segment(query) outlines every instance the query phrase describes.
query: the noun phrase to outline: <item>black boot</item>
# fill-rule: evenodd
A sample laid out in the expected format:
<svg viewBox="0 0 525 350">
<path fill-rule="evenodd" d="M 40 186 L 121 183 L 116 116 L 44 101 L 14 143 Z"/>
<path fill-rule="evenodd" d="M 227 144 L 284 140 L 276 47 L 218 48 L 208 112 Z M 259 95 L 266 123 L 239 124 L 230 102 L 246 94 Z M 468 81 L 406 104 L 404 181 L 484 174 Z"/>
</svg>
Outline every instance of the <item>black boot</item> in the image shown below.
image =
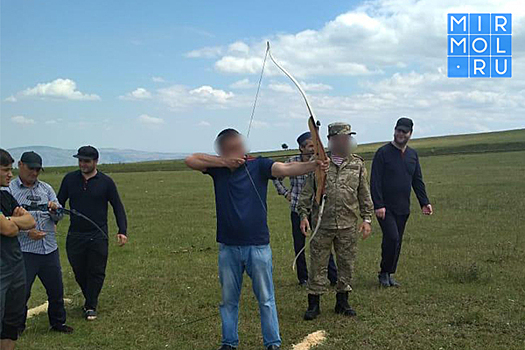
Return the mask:
<svg viewBox="0 0 525 350">
<path fill-rule="evenodd" d="M 385 272 L 380 272 L 378 276 L 380 286 L 385 287 L 389 287 L 391 286 L 390 282 L 390 278 L 389 273 Z"/>
<path fill-rule="evenodd" d="M 335 308 L 335 313 L 337 314 L 341 314 L 345 316 L 356 316 L 356 312 L 352 309 L 348 303 L 348 292 L 342 292 L 336 294 L 336 300 L 337 300 Z"/>
<path fill-rule="evenodd" d="M 320 310 L 320 295 L 308 294 L 308 308 L 304 316 L 304 320 L 313 320 L 321 313 Z"/>
</svg>

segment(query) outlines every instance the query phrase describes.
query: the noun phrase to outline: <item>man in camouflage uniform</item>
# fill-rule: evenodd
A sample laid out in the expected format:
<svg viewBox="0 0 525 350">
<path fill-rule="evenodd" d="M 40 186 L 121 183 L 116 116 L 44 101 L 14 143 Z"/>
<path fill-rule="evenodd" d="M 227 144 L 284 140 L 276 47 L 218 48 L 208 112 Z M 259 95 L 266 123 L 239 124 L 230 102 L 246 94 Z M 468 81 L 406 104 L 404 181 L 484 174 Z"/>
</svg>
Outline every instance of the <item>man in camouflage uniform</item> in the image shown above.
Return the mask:
<svg viewBox="0 0 525 350">
<path fill-rule="evenodd" d="M 314 320 L 320 313 L 320 296 L 328 291 L 327 267 L 330 254 L 333 245 L 335 252 L 338 271 L 338 280 L 336 285 L 337 297 L 335 312 L 347 316 L 356 316 L 355 312 L 348 303 L 348 293 L 352 291 L 351 282 L 353 271 L 353 266 L 356 256 L 358 235 L 361 231 L 364 240 L 371 234 L 371 220 L 374 211 L 364 161 L 361 157 L 350 153 L 353 132 L 350 125 L 346 123 L 333 123 L 328 126 L 328 134 L 331 163 L 327 173 L 325 190 L 326 198 L 325 206 L 318 232 L 312 239 L 310 245 L 310 264 L 308 290 L 308 309 L 304 316 L 305 320 Z M 314 200 L 316 189 L 315 176 L 311 175 L 307 179 L 299 200 L 297 209 L 301 219 L 301 231 L 306 235 L 310 227 L 315 227 L 320 208 Z M 308 219 L 310 215 L 314 221 L 311 226 Z M 358 228 L 359 216 L 364 220 Z"/>
</svg>

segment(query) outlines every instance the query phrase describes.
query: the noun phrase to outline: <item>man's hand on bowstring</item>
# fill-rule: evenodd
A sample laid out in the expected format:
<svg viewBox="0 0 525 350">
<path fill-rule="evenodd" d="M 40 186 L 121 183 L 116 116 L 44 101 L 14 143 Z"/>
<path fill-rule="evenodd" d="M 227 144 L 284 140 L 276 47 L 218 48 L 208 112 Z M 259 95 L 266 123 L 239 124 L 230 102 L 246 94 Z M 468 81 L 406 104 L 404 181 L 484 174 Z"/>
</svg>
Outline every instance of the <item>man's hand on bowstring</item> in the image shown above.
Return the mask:
<svg viewBox="0 0 525 350">
<path fill-rule="evenodd" d="M 242 158 L 223 158 L 223 161 L 225 162 L 226 168 L 227 166 L 230 170 L 234 170 L 245 164 L 246 160 Z"/>
</svg>

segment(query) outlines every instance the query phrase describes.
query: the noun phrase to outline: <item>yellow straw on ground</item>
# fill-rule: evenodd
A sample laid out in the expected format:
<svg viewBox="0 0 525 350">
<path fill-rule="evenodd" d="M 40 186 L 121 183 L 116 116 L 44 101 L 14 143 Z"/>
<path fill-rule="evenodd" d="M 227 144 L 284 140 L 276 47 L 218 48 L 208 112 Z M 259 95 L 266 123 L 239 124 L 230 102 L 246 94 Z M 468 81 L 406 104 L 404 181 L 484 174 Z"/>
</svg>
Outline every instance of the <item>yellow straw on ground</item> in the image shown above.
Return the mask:
<svg viewBox="0 0 525 350">
<path fill-rule="evenodd" d="M 27 317 L 28 319 L 39 314 L 47 312 L 48 308 L 48 303 L 47 301 L 41 305 L 38 306 L 28 310 Z M 65 304 L 67 304 L 71 302 L 71 300 L 69 299 L 64 299 Z"/>
<path fill-rule="evenodd" d="M 302 342 L 293 346 L 292 350 L 309 350 L 325 341 L 327 335 L 325 331 L 324 330 L 320 330 L 310 334 L 303 339 Z"/>
</svg>

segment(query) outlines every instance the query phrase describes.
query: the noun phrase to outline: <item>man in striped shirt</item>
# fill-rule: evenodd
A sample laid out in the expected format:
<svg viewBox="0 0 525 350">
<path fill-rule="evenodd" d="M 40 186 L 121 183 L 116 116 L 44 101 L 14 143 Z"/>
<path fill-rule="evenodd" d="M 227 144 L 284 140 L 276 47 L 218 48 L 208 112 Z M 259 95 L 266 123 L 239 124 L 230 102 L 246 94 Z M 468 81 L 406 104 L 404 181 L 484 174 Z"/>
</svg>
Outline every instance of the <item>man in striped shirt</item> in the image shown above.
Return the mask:
<svg viewBox="0 0 525 350">
<path fill-rule="evenodd" d="M 59 205 L 53 188 L 48 184 L 39 180 L 38 176 L 42 170 L 42 159 L 36 152 L 24 152 L 19 163 L 19 177 L 10 183 L 9 190 L 20 205 L 30 212 L 37 224 L 35 229 L 20 232 L 18 236 L 25 263 L 26 279 L 26 304 L 29 299 L 32 285 L 37 275 L 45 288 L 49 301 L 48 312 L 49 321 L 52 330 L 64 333 L 71 333 L 74 329 L 66 325 L 66 312 L 64 307 L 62 274 L 59 253 L 56 238 L 56 224 L 63 216 L 57 213 Z"/>
<path fill-rule="evenodd" d="M 273 182 L 278 194 L 283 196 L 290 202 L 292 229 L 292 233 L 294 244 L 294 248 L 296 256 L 304 247 L 306 238 L 301 231 L 300 226 L 300 218 L 297 209 L 297 204 L 306 179 L 308 175 L 299 175 L 301 176 L 290 177 L 290 188 L 288 189 L 285 185 L 282 178 L 275 179 Z M 314 146 L 310 132 L 305 132 L 297 138 L 300 154 L 289 158 L 285 163 L 298 162 L 309 162 L 314 150 Z M 301 286 L 306 286 L 308 279 L 308 272 L 304 250 L 297 259 L 297 277 Z M 328 278 L 333 286 L 337 281 L 337 269 L 333 258 L 331 254 L 328 269 Z"/>
</svg>

